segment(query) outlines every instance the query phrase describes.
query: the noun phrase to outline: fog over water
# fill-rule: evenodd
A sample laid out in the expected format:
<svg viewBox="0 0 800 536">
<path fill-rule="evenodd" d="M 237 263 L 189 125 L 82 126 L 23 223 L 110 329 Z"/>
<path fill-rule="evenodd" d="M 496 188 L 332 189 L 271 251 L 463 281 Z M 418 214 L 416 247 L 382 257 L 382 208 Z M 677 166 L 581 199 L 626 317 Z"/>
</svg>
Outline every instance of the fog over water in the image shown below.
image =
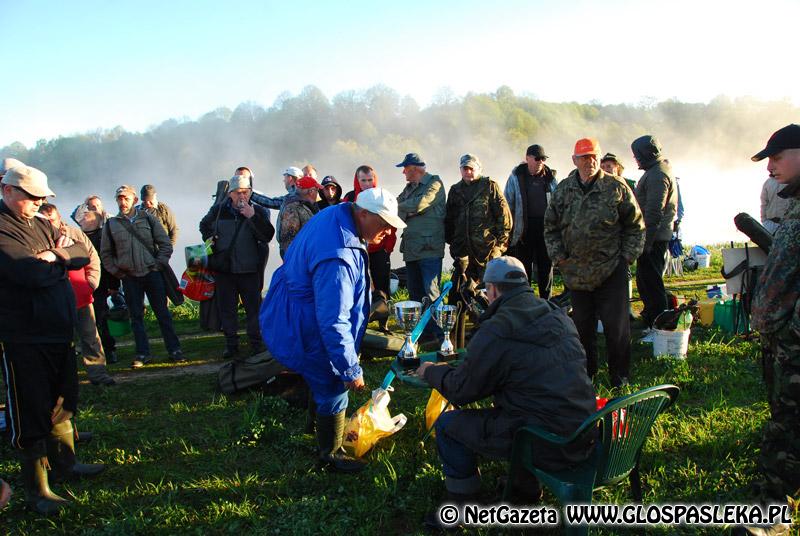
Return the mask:
<svg viewBox="0 0 800 536">
<path fill-rule="evenodd" d="M 630 151 L 630 141 L 643 134 L 657 135 L 681 185 L 686 214 L 682 226 L 685 245 L 746 240 L 733 226 L 733 216 L 744 211 L 758 218 L 760 188 L 767 177 L 766 162 L 752 163 L 749 157 L 762 148 L 772 131 L 798 119 L 798 109 L 787 101 L 768 102 L 720 97 L 707 104 L 670 102 L 611 105 L 543 102 L 528 96 L 516 96 L 505 86 L 494 93 L 455 97 L 445 92 L 426 108 L 384 86 L 339 94 L 330 99 L 311 85 L 295 96 L 283 95 L 269 108 L 246 102 L 234 110 L 218 109 L 196 119 L 170 119 L 144 133 L 126 133 L 121 127 L 37 142 L 33 148 L 16 143 L 1 149 L 1 156 L 14 156 L 46 172 L 57 195 L 54 201 L 65 216 L 88 194 L 100 194 L 109 212 L 117 213 L 112 194 L 117 186 L 126 182 L 138 189 L 145 183 L 155 184 L 160 200 L 175 210 L 181 234 L 171 263 L 178 274 L 184 270 L 184 246 L 201 242 L 197 224 L 210 207 L 218 180 L 229 178 L 237 166 L 246 165 L 255 172 L 254 188 L 268 195 L 285 194 L 281 175 L 284 168 L 314 163 L 321 177 L 331 174 L 338 178 L 344 193 L 352 189 L 354 168 L 366 162 L 377 170 L 380 185 L 398 195 L 406 183 L 400 169 L 394 166 L 408 152 L 418 152 L 426 160 L 428 171 L 440 176 L 448 188 L 460 179 L 458 160 L 463 153 L 474 153 L 482 160 L 484 173 L 504 186 L 512 168 L 523 160 L 526 145 L 537 142 L 546 148 L 551 166 L 563 180 L 573 168 L 570 157 L 575 140 L 589 135 L 599 139 L 603 151 L 617 154 L 626 166 L 624 176 L 635 180 L 641 176 Z M 281 263 L 274 240 L 270 245 L 269 274 Z M 392 257 L 393 268 L 403 265 L 397 250 Z M 272 210 L 273 224 L 278 213 Z"/>
</svg>

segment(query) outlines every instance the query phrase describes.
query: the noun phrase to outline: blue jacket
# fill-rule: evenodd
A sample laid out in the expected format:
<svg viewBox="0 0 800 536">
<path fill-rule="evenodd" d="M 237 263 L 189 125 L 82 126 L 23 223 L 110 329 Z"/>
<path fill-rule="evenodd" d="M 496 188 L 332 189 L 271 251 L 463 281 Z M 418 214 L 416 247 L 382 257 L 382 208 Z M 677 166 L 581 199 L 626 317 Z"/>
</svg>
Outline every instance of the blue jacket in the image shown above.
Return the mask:
<svg viewBox="0 0 800 536">
<path fill-rule="evenodd" d="M 343 382 L 350 382 L 361 376 L 362 370 L 358 362 L 358 354 L 368 321 L 371 298 L 366 245 L 359 239 L 353 216 L 351 203 L 342 203 L 322 211 L 304 225 L 287 250 L 283 265 L 275 271 L 259 315 L 262 335 L 272 355 L 285 366 L 309 378 L 326 382 L 338 376 Z"/>
</svg>

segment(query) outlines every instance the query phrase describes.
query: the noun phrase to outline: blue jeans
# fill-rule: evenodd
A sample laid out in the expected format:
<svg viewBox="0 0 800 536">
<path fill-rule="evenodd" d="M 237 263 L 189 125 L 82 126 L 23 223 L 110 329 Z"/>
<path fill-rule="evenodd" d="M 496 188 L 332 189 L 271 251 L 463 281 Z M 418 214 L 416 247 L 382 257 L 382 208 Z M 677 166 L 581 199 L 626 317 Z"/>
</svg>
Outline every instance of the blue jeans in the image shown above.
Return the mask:
<svg viewBox="0 0 800 536">
<path fill-rule="evenodd" d="M 132 330 L 134 335 L 137 355 L 150 356 L 150 347 L 143 320 L 144 312 L 144 299 L 145 293 L 159 324 L 167 351 L 172 353 L 180 349 L 180 342 L 173 327 L 171 314 L 167 306 L 167 298 L 162 273 L 153 271 L 142 277 L 127 276 L 123 280 L 124 291 L 129 310 Z"/>
<path fill-rule="evenodd" d="M 440 292 L 439 288 L 441 283 L 442 261 L 441 257 L 427 258 L 416 261 L 410 261 L 406 263 L 407 285 L 410 300 L 421 302 L 425 296 L 432 302 L 439 296 Z M 423 333 L 427 335 L 433 335 L 439 338 L 443 336 L 442 331 L 436 323 L 432 320 L 427 324 Z"/>
<path fill-rule="evenodd" d="M 448 436 L 446 429 L 451 420 L 460 414 L 462 410 L 451 410 L 440 415 L 435 425 L 437 449 L 446 479 L 446 486 L 448 491 L 465 494 L 474 493 L 480 488 L 480 475 L 478 467 L 476 454 L 467 446 Z"/>
</svg>

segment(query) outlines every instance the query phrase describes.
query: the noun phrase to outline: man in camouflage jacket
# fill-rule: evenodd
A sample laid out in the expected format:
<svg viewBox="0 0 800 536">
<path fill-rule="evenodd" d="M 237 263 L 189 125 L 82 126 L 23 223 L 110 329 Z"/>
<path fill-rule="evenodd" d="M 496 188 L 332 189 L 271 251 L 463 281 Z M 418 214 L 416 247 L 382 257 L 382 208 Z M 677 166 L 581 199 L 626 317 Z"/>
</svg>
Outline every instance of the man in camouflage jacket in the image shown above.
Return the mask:
<svg viewBox="0 0 800 536">
<path fill-rule="evenodd" d="M 757 484 L 760 501 L 766 504 L 785 503 L 787 495 L 796 497 L 800 486 L 800 261 L 800 172 L 800 124 L 791 124 L 775 132 L 768 142 L 765 149 L 751 158 L 754 162 L 769 157 L 768 171 L 780 184 L 787 184 L 778 195 L 792 202 L 775 237 L 757 287 L 752 308 L 752 324 L 761 334 L 765 349 L 765 375 L 772 419 L 765 426 L 758 465 L 764 479 Z"/>
<path fill-rule="evenodd" d="M 447 198 L 445 222 L 445 240 L 450 246 L 450 251 L 454 261 L 453 282 L 474 287 L 479 284 L 488 261 L 502 255 L 507 248 L 512 225 L 511 214 L 504 196 L 498 184 L 488 177 L 481 175 L 481 165 L 477 157 L 467 154 L 461 157 L 460 164 L 462 180 L 450 188 Z"/>
<path fill-rule="evenodd" d="M 587 371 L 591 377 L 597 372 L 596 324 L 598 317 L 602 322 L 608 350 L 609 372 L 613 386 L 622 385 L 628 381 L 630 361 L 630 323 L 629 314 L 628 267 L 642 252 L 645 235 L 642 215 L 633 193 L 622 178 L 606 173 L 599 168 L 600 147 L 596 139 L 584 138 L 576 143 L 573 159 L 577 169 L 558 185 L 545 214 L 545 240 L 550 257 L 561 273 L 566 286 L 571 292 L 573 317 L 587 356 Z"/>
</svg>

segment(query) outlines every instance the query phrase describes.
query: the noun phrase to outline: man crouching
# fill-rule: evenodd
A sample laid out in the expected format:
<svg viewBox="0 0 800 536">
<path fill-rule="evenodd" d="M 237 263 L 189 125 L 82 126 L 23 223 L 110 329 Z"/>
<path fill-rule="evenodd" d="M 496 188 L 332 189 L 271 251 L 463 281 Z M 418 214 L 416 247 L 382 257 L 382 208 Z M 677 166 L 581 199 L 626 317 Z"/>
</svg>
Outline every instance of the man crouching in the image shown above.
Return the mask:
<svg viewBox="0 0 800 536">
<path fill-rule="evenodd" d="M 480 473 L 477 464 L 477 455 L 498 459 L 510 459 L 514 434 L 518 428 L 529 425 L 541 427 L 561 436 L 571 435 L 596 408 L 595 391 L 586 371 L 586 359 L 575 326 L 562 310 L 549 302 L 536 297 L 528 282 L 524 266 L 516 258 L 505 256 L 491 260 L 487 265 L 484 276 L 489 307 L 480 319 L 480 326 L 468 344 L 466 358 L 458 367 L 424 362 L 416 373 L 457 407 L 492 396 L 494 404 L 492 408 L 453 410 L 442 414 L 436 424 L 437 449 L 442 462 L 448 501 L 462 503 L 475 499 L 481 487 Z M 533 447 L 536 464 L 544 468 L 559 469 L 581 462 L 589 456 L 595 437 L 588 437 L 580 446 L 555 450 Z M 541 493 L 534 475 L 513 475 L 515 500 L 536 501 Z M 438 516 L 427 516 L 425 524 L 439 526 Z"/>
</svg>

